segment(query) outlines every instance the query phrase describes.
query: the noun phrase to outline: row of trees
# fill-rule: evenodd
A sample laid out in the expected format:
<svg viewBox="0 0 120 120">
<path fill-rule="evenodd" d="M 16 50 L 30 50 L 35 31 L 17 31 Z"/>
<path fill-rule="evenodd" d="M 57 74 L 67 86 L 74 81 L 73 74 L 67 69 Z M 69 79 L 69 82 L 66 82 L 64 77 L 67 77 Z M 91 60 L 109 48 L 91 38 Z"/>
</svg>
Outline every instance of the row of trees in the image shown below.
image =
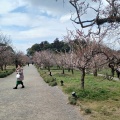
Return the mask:
<svg viewBox="0 0 120 120">
<path fill-rule="evenodd" d="M 120 52 L 115 50 L 110 49 L 103 41 L 105 41 L 109 38 L 110 39 L 112 38 L 117 41 L 117 39 L 119 44 L 119 32 L 120 12 L 120 1 L 118 0 L 69 0 L 70 4 L 72 5 L 75 10 L 75 13 L 74 10 L 71 16 L 71 20 L 75 23 L 80 25 L 80 28 L 88 28 L 85 30 L 81 31 L 81 29 L 76 29 L 76 33 L 69 31 L 67 36 L 65 36 L 64 40 L 67 41 L 70 48 L 70 49 L 67 53 L 64 49 L 65 52 L 57 51 L 57 53 L 53 52 L 49 50 L 40 51 L 40 50 L 34 54 L 34 61 L 40 66 L 42 65 L 49 68 L 47 69 L 50 70 L 50 66 L 55 65 L 62 67 L 63 71 L 64 74 L 64 68 L 75 69 L 79 69 L 81 72 L 81 86 L 84 90 L 84 83 L 86 71 L 91 69 L 96 77 L 98 68 L 103 67 L 109 66 L 111 70 L 112 74 L 113 77 L 114 75 L 115 69 L 119 66 L 120 62 Z M 65 0 L 62 1 L 65 3 Z M 93 13 L 92 15 L 91 17 L 91 13 Z"/>
<path fill-rule="evenodd" d="M 24 55 L 24 53 L 19 51 L 19 52 L 14 51 L 12 47 L 10 38 L 6 35 L 5 35 L 2 33 L 0 33 L 0 68 L 3 72 L 4 68 L 5 70 L 7 65 L 12 65 L 10 64 L 14 65 L 13 64 L 17 66 L 17 64 L 25 64 L 26 62 L 27 60 L 28 62 L 28 57 Z"/>
<path fill-rule="evenodd" d="M 90 37 L 92 36 L 87 37 L 81 32 L 80 31 L 76 31 L 76 34 L 70 31 L 66 37 L 65 36 L 65 41 L 69 41 L 68 42 L 70 49 L 70 51 L 68 52 L 56 52 L 58 53 L 48 50 L 41 51 L 39 52 L 35 52 L 34 57 L 34 62 L 41 67 L 42 66 L 47 67 L 50 72 L 50 66 L 56 66 L 61 67 L 63 71 L 62 73 L 64 74 L 64 69 L 66 68 L 70 70 L 72 70 L 72 74 L 73 73 L 73 69 L 77 69 L 81 71 L 81 86 L 84 90 L 84 83 L 86 71 L 91 70 L 95 74 L 93 75 L 97 76 L 97 71 L 102 67 L 108 67 L 108 66 L 112 69 L 110 65 L 113 65 L 114 67 L 114 71 L 120 64 L 120 52 L 118 51 L 113 50 L 108 47 L 101 42 L 101 39 L 97 38 L 95 38 L 95 36 Z M 100 36 L 103 37 L 103 36 L 104 35 Z M 113 73 L 112 75 L 114 75 Z"/>
<path fill-rule="evenodd" d="M 48 41 L 44 41 L 39 44 L 35 44 L 30 48 L 27 49 L 27 55 L 32 55 L 36 52 L 34 51 L 40 52 L 38 51 L 49 50 L 47 49 L 54 51 L 56 51 L 61 52 L 59 51 L 66 52 L 64 51 L 68 52 L 70 49 L 67 43 L 63 42 L 64 41 L 60 41 L 58 40 L 60 39 L 56 38 L 53 43 L 49 43 Z"/>
</svg>

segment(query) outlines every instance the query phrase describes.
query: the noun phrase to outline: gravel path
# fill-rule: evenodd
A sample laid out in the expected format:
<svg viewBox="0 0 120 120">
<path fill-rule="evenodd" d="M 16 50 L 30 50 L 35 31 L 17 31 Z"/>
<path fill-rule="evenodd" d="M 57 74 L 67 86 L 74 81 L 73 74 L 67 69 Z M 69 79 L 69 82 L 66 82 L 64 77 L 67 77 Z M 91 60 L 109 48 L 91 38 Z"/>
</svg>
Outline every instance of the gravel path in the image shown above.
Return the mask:
<svg viewBox="0 0 120 120">
<path fill-rule="evenodd" d="M 25 78 L 24 82 L 25 88 L 23 89 L 22 90 L 20 85 L 17 90 L 12 88 L 15 86 L 16 79 L 15 77 L 15 73 L 5 78 L 0 78 L 0 120 L 83 120 L 83 119 L 80 115 L 80 113 L 77 107 L 67 104 L 68 100 L 67 96 L 63 94 L 63 92 L 57 87 L 51 87 L 46 84 L 42 79 L 36 69 L 33 65 L 28 66 L 24 67 L 24 72 Z"/>
</svg>

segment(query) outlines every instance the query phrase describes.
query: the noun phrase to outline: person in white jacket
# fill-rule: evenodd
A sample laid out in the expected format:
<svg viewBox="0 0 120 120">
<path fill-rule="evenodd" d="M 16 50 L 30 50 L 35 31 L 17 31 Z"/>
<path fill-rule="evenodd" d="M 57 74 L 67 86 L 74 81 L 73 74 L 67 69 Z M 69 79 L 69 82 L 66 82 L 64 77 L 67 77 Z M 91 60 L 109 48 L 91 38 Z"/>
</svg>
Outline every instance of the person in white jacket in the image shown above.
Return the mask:
<svg viewBox="0 0 120 120">
<path fill-rule="evenodd" d="M 18 67 L 16 69 L 16 74 L 17 72 L 16 79 L 17 77 L 16 86 L 12 89 L 17 89 L 18 85 L 21 84 L 23 86 L 20 88 L 24 88 L 25 87 L 23 83 L 24 78 L 23 69 L 20 64 L 19 66 L 18 64 Z"/>
</svg>

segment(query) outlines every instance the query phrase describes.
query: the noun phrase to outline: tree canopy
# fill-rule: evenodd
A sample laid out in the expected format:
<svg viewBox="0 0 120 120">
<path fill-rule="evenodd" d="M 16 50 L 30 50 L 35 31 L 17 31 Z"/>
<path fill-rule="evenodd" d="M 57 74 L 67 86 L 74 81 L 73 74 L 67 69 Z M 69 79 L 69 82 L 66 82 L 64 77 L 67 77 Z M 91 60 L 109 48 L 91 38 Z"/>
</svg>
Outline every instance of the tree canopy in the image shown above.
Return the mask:
<svg viewBox="0 0 120 120">
<path fill-rule="evenodd" d="M 27 55 L 33 55 L 37 50 L 37 52 L 45 50 L 50 50 L 56 52 L 68 52 L 70 49 L 69 45 L 67 44 L 69 43 L 66 43 L 62 41 L 61 41 L 57 38 L 56 38 L 53 43 L 49 43 L 48 41 L 43 41 L 40 43 L 39 44 L 37 43 L 33 45 L 32 46 L 32 47 L 27 49 Z"/>
</svg>

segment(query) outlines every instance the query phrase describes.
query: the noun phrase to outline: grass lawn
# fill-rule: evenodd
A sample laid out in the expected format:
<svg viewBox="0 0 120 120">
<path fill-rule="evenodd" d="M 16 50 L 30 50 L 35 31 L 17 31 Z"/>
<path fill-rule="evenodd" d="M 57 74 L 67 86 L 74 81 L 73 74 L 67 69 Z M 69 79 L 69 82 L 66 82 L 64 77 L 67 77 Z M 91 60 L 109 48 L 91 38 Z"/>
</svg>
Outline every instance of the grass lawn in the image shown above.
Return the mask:
<svg viewBox="0 0 120 120">
<path fill-rule="evenodd" d="M 98 74 L 102 74 L 107 75 L 105 74 L 111 75 L 111 69 L 109 68 L 105 68 L 107 69 L 100 69 L 102 70 L 98 71 Z M 114 77 L 117 77 L 116 70 L 114 73 Z"/>
<path fill-rule="evenodd" d="M 86 75 L 85 80 L 85 90 L 83 90 L 81 89 L 80 80 L 80 71 L 74 71 L 74 72 L 73 76 L 72 73 L 65 70 L 65 75 L 61 74 L 62 72 L 62 70 L 53 70 L 55 69 L 51 70 L 52 74 L 52 77 L 57 79 L 56 80 L 58 85 L 69 97 L 73 91 L 75 91 L 78 97 L 76 106 L 77 104 L 80 108 L 80 111 L 81 113 L 89 118 L 89 120 L 119 120 L 120 116 L 120 81 L 111 81 L 104 79 L 102 79 L 104 78 L 99 76 L 97 77 L 92 76 L 94 75 L 88 74 Z M 49 72 L 46 70 L 40 70 L 40 75 L 43 76 L 45 76 L 44 75 L 49 77 Z M 62 80 L 64 81 L 64 85 L 62 87 L 60 83 L 61 79 Z"/>
</svg>

